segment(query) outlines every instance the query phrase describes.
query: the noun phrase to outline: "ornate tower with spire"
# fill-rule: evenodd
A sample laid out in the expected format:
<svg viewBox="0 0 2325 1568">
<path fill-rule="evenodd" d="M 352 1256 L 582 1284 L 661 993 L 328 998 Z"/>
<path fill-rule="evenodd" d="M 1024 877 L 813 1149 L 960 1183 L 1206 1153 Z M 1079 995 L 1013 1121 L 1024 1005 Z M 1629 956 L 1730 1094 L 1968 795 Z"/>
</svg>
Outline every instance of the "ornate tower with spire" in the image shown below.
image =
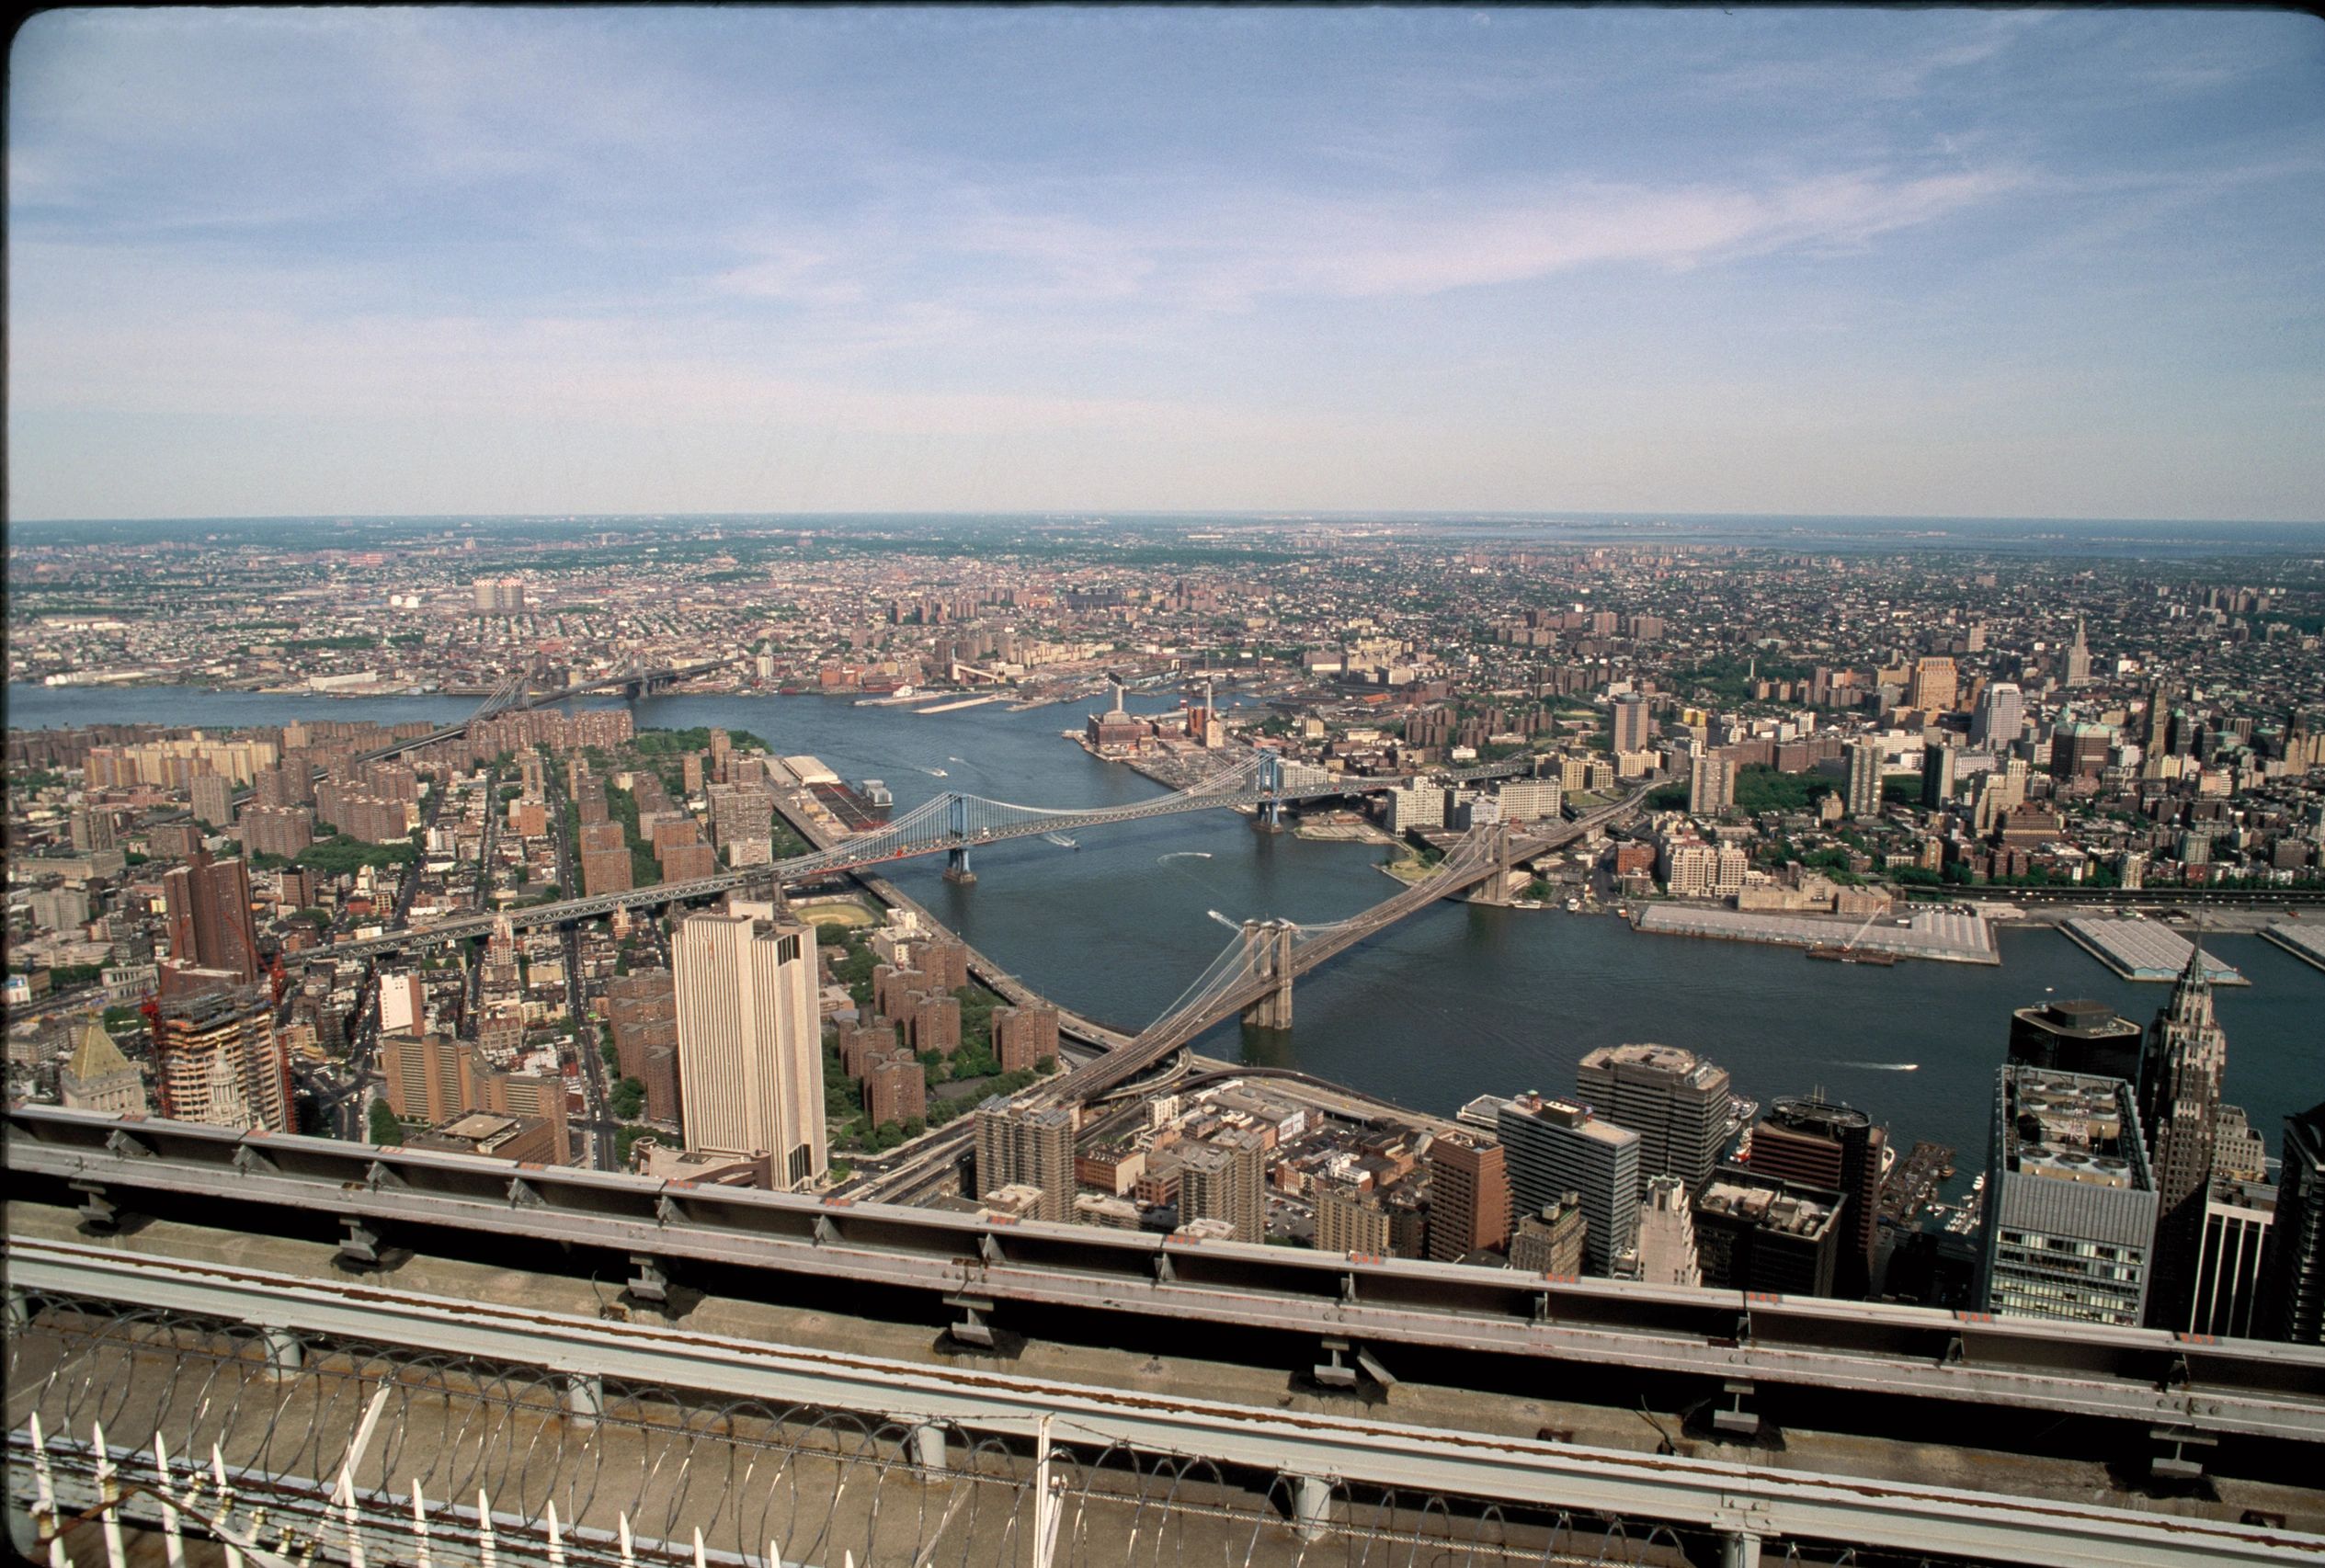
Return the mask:
<svg viewBox="0 0 2325 1568">
<path fill-rule="evenodd" d="M 2149 1160 L 2158 1198 L 2158 1231 L 2148 1315 L 2150 1325 L 2178 1327 L 2184 1324 L 2202 1236 L 2205 1198 L 2213 1172 L 2219 1127 L 2226 1052 L 2225 1035 L 2215 1017 L 2212 987 L 2199 936 L 2186 967 L 2150 1028 L 2144 1053 L 2139 1091 L 2141 1121 L 2149 1140 Z"/>
<path fill-rule="evenodd" d="M 2070 687 L 2087 684 L 2090 678 L 2091 655 L 2088 649 L 2082 619 L 2079 617 L 2075 637 L 2065 654 L 2064 684 Z"/>
</svg>

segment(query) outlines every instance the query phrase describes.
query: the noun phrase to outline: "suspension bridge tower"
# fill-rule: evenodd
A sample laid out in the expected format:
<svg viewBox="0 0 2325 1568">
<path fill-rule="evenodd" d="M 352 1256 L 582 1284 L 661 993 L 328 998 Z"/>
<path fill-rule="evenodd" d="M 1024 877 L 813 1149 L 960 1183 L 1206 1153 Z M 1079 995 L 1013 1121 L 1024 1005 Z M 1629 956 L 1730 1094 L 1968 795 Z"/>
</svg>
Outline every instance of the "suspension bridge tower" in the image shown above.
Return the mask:
<svg viewBox="0 0 2325 1568">
<path fill-rule="evenodd" d="M 1281 754 L 1271 748 L 1261 748 L 1259 753 L 1257 787 L 1267 798 L 1260 802 L 1253 822 L 1255 830 L 1272 833 L 1281 831 L 1281 795 L 1284 786 L 1283 762 Z"/>
<path fill-rule="evenodd" d="M 1488 827 L 1487 848 L 1493 863 L 1493 869 L 1487 878 L 1476 902 L 1498 906 L 1508 906 L 1511 902 L 1510 884 L 1514 870 L 1510 825 L 1507 820 L 1497 820 Z"/>
<path fill-rule="evenodd" d="M 1296 927 L 1290 920 L 1247 920 L 1242 928 L 1248 971 L 1271 982 L 1270 990 L 1243 1011 L 1242 1021 L 1251 1028 L 1280 1031 L 1291 1028 L 1293 1020 L 1294 942 Z"/>
<path fill-rule="evenodd" d="M 945 881 L 957 885 L 973 885 L 977 879 L 971 868 L 967 841 L 971 836 L 968 798 L 954 794 L 950 799 L 948 822 L 949 835 L 957 841 L 948 851 L 947 865 L 942 876 Z"/>
</svg>

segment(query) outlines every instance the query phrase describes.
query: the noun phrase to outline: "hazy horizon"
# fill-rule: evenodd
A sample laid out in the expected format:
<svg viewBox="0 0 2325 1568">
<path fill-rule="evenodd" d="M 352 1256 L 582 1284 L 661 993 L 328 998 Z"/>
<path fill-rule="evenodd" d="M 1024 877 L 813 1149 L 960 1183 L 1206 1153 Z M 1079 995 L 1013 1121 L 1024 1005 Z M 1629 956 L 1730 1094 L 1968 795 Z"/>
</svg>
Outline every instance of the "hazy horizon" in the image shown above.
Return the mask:
<svg viewBox="0 0 2325 1568">
<path fill-rule="evenodd" d="M 86 10 L 40 14 L 16 38 L 8 127 L 10 516 L 65 519 L 860 513 L 1457 514 L 2313 523 L 2325 508 L 2325 21 L 2265 11 L 609 9 Z"/>
</svg>

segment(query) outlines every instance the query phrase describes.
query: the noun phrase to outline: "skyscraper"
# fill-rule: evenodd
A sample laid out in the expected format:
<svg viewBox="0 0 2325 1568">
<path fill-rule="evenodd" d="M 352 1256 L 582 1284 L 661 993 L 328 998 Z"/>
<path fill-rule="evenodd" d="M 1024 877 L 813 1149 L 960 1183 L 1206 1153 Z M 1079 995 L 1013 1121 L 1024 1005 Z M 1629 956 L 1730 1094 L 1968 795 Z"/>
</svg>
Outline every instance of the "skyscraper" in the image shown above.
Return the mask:
<svg viewBox="0 0 2325 1568">
<path fill-rule="evenodd" d="M 1613 699 L 1612 704 L 1613 729 L 1612 750 L 1616 755 L 1642 752 L 1647 749 L 1648 733 L 1648 707 L 1645 697 L 1635 693 L 1626 693 Z"/>
<path fill-rule="evenodd" d="M 1716 815 L 1734 805 L 1736 766 L 1727 758 L 1715 754 L 1697 752 L 1691 760 L 1689 807 L 1690 814 L 1700 816 Z"/>
<path fill-rule="evenodd" d="M 1870 737 L 1851 740 L 1847 744 L 1847 807 L 1850 816 L 1861 821 L 1878 818 L 1881 811 L 1882 793 L 1881 752 L 1879 743 Z"/>
<path fill-rule="evenodd" d="M 2325 1344 L 2325 1101 L 2306 1112 L 2286 1119 L 2276 1210 L 2264 1264 L 2260 1312 L 2254 1328 L 2257 1335 L 2305 1344 Z"/>
<path fill-rule="evenodd" d="M 2010 1062 L 2073 1074 L 2116 1077 L 2137 1085 L 2141 1073 L 2142 1032 L 2137 1025 L 2114 1014 L 2106 1005 L 2093 1000 L 2079 999 L 2052 1002 L 2013 1011 L 2006 1054 Z"/>
<path fill-rule="evenodd" d="M 1490 1138 L 1459 1131 L 1442 1135 L 1432 1142 L 1428 1157 L 1431 1174 L 1428 1233 L 1428 1256 L 1435 1261 L 1456 1262 L 1478 1249 L 1501 1250 L 1509 1241 L 1511 1215 L 1511 1197 L 1503 1149 Z"/>
<path fill-rule="evenodd" d="M 1715 1287 L 1795 1295 L 1832 1296 L 1835 1267 L 1840 1251 L 1841 1195 L 1830 1189 L 1788 1181 L 1733 1165 L 1720 1167 L 1693 1202 L 1694 1234 L 1703 1284 Z"/>
<path fill-rule="evenodd" d="M 2063 676 L 2064 685 L 2077 687 L 2088 684 L 2090 678 L 2091 656 L 2086 641 L 2083 620 L 2079 617 L 2073 641 L 2066 651 Z"/>
<path fill-rule="evenodd" d="M 158 999 L 154 1019 L 157 1085 L 163 1114 L 173 1119 L 242 1129 L 257 1127 L 279 1132 L 295 1131 L 289 1063 L 275 1029 L 272 999 L 266 987 L 220 983 Z"/>
<path fill-rule="evenodd" d="M 1589 1273 L 1606 1275 L 1616 1256 L 1635 1245 L 1641 1176 L 1640 1134 L 1599 1119 L 1581 1104 L 1528 1094 L 1500 1106 L 1496 1127 L 1507 1155 L 1511 1189 L 1518 1211 L 1534 1215 L 1569 1191 L 1581 1194 L 1581 1210 L 1587 1221 L 1586 1254 Z"/>
<path fill-rule="evenodd" d="M 1326 1252 L 1358 1253 L 1377 1256 L 1388 1255 L 1391 1221 L 1377 1194 L 1343 1183 L 1328 1180 L 1319 1183 L 1315 1193 L 1316 1249 Z"/>
<path fill-rule="evenodd" d="M 2117 735 L 2112 727 L 2102 724 L 2073 722 L 2057 725 L 2052 732 L 2048 766 L 2051 775 L 2062 778 L 2098 778 L 2105 773 Z"/>
<path fill-rule="evenodd" d="M 1640 1217 L 1638 1248 L 1640 1283 L 1655 1285 L 1699 1286 L 1703 1279 L 1695 1237 L 1692 1208 L 1687 1185 L 1675 1176 L 1659 1175 L 1649 1177 Z"/>
<path fill-rule="evenodd" d="M 109 809 L 102 806 L 85 804 L 74 808 L 71 820 L 71 841 L 75 849 L 86 852 L 115 847 L 116 836 L 113 817 Z"/>
<path fill-rule="evenodd" d="M 1254 1134 L 1248 1145 L 1238 1141 L 1235 1133 L 1195 1144 L 1184 1153 L 1180 1166 L 1180 1209 L 1182 1222 L 1206 1218 L 1231 1225 L 1235 1240 L 1259 1245 L 1265 1238 L 1265 1202 L 1264 1170 Z"/>
<path fill-rule="evenodd" d="M 2158 1198 L 2145 1156 L 2132 1090 L 2120 1079 L 2007 1064 L 1999 1070 L 1987 1177 L 1981 1291 L 1985 1309 L 2004 1316 L 2034 1317 L 2136 1326 L 2149 1312 Z"/>
<path fill-rule="evenodd" d="M 1923 713 L 1949 712 L 1955 705 L 1957 695 L 1957 672 L 1952 657 L 1937 656 L 1919 659 L 1911 675 L 1906 705 Z"/>
<path fill-rule="evenodd" d="M 1070 1108 L 1042 1109 L 1011 1105 L 996 1095 L 975 1111 L 976 1190 L 980 1199 L 1009 1186 L 1038 1187 L 1043 1196 L 1035 1212 L 1038 1218 L 1062 1222 L 1070 1221 L 1077 1188 L 1074 1160 L 1076 1117 Z"/>
<path fill-rule="evenodd" d="M 2170 704 L 2163 685 L 2159 682 L 2150 687 L 2143 725 L 2141 744 L 2144 762 L 2164 756 L 2170 751 Z"/>
<path fill-rule="evenodd" d="M 244 984 L 256 980 L 261 971 L 246 864 L 239 858 L 212 862 L 207 851 L 197 847 L 188 864 L 170 869 L 163 878 L 170 950 L 167 962 L 177 968 L 225 971 Z"/>
<path fill-rule="evenodd" d="M 2262 1269 L 2277 1202 L 2276 1189 L 2263 1182 L 2217 1172 L 2207 1186 L 2203 1203 L 2189 1316 L 2183 1327 L 2186 1332 L 2234 1337 L 2253 1337 L 2260 1312 Z"/>
<path fill-rule="evenodd" d="M 686 1150 L 746 1156 L 769 1153 L 776 1184 L 791 1189 L 821 1177 L 827 1166 L 815 933 L 803 923 L 756 913 L 695 914 L 679 922 L 673 946 L 678 1064 Z"/>
<path fill-rule="evenodd" d="M 1854 1299 L 1868 1293 L 1873 1252 L 1877 1239 L 1877 1212 L 1884 1134 L 1863 1111 L 1818 1097 L 1776 1099 L 1752 1131 L 1749 1164 L 1753 1172 L 1815 1188 L 1837 1191 L 1843 1199 L 1831 1292 Z"/>
<path fill-rule="evenodd" d="M 1591 1051 L 1578 1068 L 1578 1096 L 1610 1121 L 1640 1135 L 1642 1176 L 1668 1174 L 1679 1176 L 1692 1191 L 1707 1179 L 1726 1142 L 1733 1096 L 1729 1072 L 1681 1048 L 1651 1043 L 1630 1043 Z"/>
<path fill-rule="evenodd" d="M 206 773 L 195 777 L 190 784 L 191 809 L 196 821 L 216 829 L 223 830 L 234 825 L 233 780 L 221 774 Z"/>
<path fill-rule="evenodd" d="M 1957 754 L 1954 747 L 1938 742 L 1924 746 L 1921 777 L 1921 803 L 1924 809 L 1933 811 L 1941 810 L 1951 801 L 1954 791 Z"/>
<path fill-rule="evenodd" d="M 1510 1267 L 1525 1271 L 1568 1277 L 1580 1275 L 1585 1258 L 1587 1222 L 1580 1210 L 1580 1195 L 1568 1191 L 1538 1212 L 1521 1217 L 1513 1231 L 1509 1253 Z"/>
<path fill-rule="evenodd" d="M 2192 945 L 2188 964 L 2149 1029 L 2137 1089 L 2139 1126 L 2146 1134 L 2158 1208 L 2154 1282 L 2148 1293 L 2148 1325 L 2173 1329 L 2184 1323 L 2191 1305 L 2205 1194 L 2213 1174 L 2226 1051 L 2225 1036 L 2214 1015 L 2211 987 L 2200 942 Z"/>
<path fill-rule="evenodd" d="M 2010 682 L 1996 682 L 1986 687 L 1973 720 L 1970 738 L 1974 745 L 2000 749 L 2012 745 L 2021 736 L 2023 727 L 2023 702 L 2020 687 Z"/>
</svg>

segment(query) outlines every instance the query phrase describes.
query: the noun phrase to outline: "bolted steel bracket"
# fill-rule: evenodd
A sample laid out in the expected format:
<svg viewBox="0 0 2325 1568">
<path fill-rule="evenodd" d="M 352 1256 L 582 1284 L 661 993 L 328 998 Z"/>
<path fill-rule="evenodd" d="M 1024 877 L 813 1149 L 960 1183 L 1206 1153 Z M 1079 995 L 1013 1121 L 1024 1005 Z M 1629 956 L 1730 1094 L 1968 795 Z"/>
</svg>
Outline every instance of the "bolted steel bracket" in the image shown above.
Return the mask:
<svg viewBox="0 0 2325 1568">
<path fill-rule="evenodd" d="M 944 1298 L 945 1303 L 962 1312 L 962 1319 L 950 1326 L 949 1333 L 957 1341 L 984 1349 L 993 1349 L 996 1342 L 991 1327 L 985 1316 L 995 1309 L 992 1299 L 956 1293 Z"/>
<path fill-rule="evenodd" d="M 624 1289 L 634 1301 L 658 1305 L 667 1304 L 670 1280 L 656 1258 L 646 1255 L 632 1255 L 629 1260 L 635 1271 Z"/>
<path fill-rule="evenodd" d="M 109 1199 L 103 1185 L 96 1182 L 76 1181 L 70 1184 L 72 1190 L 82 1194 L 83 1201 L 78 1210 L 82 1223 L 94 1233 L 109 1234 L 119 1227 L 120 1216 L 118 1209 Z"/>
<path fill-rule="evenodd" d="M 336 1260 L 344 1266 L 355 1269 L 373 1269 L 380 1266 L 380 1234 L 360 1218 L 353 1216 L 342 1216 L 343 1233 L 336 1254 Z"/>
</svg>

